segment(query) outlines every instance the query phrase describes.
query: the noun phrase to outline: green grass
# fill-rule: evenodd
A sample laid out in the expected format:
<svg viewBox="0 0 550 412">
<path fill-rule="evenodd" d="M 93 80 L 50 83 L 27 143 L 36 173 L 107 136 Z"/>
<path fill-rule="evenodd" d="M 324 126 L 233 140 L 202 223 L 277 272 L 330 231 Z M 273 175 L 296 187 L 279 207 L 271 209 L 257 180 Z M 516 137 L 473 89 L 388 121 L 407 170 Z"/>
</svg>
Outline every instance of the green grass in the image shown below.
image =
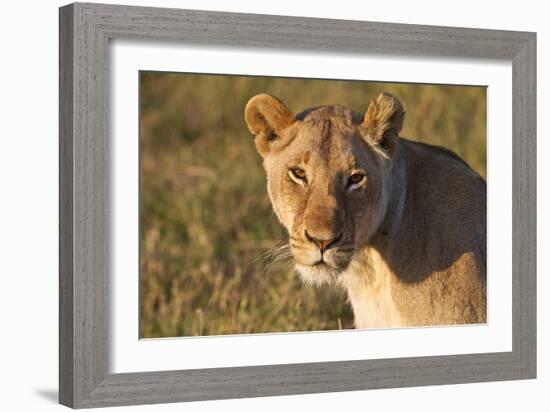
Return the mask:
<svg viewBox="0 0 550 412">
<path fill-rule="evenodd" d="M 267 250 L 285 242 L 285 233 L 273 213 L 266 193 L 264 172 L 243 118 L 244 107 L 249 98 L 260 92 L 268 92 L 282 99 L 295 113 L 312 106 L 337 103 L 364 112 L 370 100 L 383 90 L 395 94 L 402 100 L 407 112 L 402 136 L 444 146 L 455 151 L 482 175 L 486 175 L 486 88 L 405 84 L 154 73 L 141 73 L 140 147 L 141 151 L 140 192 L 140 330 L 141 337 L 157 337 L 318 330 L 349 328 L 353 327 L 353 314 L 343 291 L 335 288 L 303 287 L 293 272 L 291 261 L 271 262 L 263 258 Z"/>
</svg>

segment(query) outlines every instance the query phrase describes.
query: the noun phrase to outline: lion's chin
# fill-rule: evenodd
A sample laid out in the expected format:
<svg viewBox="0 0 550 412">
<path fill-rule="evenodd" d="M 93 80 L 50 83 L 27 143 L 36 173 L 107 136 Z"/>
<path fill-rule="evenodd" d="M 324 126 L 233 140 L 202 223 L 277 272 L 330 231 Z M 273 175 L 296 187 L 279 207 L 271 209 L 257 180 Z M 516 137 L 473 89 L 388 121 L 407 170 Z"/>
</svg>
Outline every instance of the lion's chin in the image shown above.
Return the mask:
<svg viewBox="0 0 550 412">
<path fill-rule="evenodd" d="M 316 286 L 327 284 L 331 284 L 335 283 L 341 271 L 333 267 L 326 263 L 322 263 L 314 265 L 306 265 L 296 262 L 295 265 L 296 270 L 304 283 Z"/>
</svg>

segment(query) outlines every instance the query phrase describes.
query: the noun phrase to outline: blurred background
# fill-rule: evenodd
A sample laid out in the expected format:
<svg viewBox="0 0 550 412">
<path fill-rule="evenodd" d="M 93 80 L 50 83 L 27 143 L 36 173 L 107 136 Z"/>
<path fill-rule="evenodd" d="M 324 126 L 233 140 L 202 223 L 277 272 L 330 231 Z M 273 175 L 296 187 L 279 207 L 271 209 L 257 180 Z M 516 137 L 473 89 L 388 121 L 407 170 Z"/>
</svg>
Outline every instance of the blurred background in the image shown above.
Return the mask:
<svg viewBox="0 0 550 412">
<path fill-rule="evenodd" d="M 140 336 L 145 338 L 208 335 L 341 329 L 353 327 L 353 315 L 344 291 L 333 287 L 304 287 L 294 273 L 291 260 L 274 258 L 272 251 L 286 242 L 286 234 L 272 211 L 266 191 L 264 171 L 243 117 L 244 106 L 255 93 L 267 92 L 279 98 L 296 114 L 309 107 L 325 104 L 340 104 L 360 112 L 366 111 L 369 101 L 383 91 L 393 93 L 402 100 L 406 111 L 405 123 L 401 135 L 410 139 L 443 146 L 455 151 L 481 175 L 486 178 L 486 88 L 480 87 L 425 85 L 355 81 L 320 80 L 151 72 L 141 72 L 140 80 Z"/>
</svg>

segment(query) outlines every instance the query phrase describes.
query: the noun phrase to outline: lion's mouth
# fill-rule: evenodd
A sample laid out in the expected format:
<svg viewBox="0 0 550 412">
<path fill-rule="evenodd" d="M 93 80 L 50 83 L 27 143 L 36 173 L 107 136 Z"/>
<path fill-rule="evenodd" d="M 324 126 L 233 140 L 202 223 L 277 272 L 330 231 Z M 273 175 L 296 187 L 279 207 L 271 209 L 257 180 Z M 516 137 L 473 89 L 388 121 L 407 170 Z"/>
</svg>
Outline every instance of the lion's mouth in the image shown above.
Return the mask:
<svg viewBox="0 0 550 412">
<path fill-rule="evenodd" d="M 308 267 L 316 273 L 328 273 L 332 275 L 336 275 L 340 273 L 345 267 L 340 267 L 333 263 L 322 258 L 312 263 L 303 265 L 304 266 Z"/>
<path fill-rule="evenodd" d="M 311 267 L 319 270 L 323 270 L 331 272 L 338 272 L 342 269 L 335 265 L 330 263 L 323 259 L 321 259 L 317 261 L 310 265 Z"/>
<path fill-rule="evenodd" d="M 344 269 L 348 264 L 353 254 L 348 251 L 341 251 L 337 249 L 333 250 L 329 250 L 329 253 L 319 253 L 318 251 L 306 250 L 302 248 L 292 248 L 292 252 L 295 262 L 303 266 L 317 270 L 340 271 Z"/>
</svg>

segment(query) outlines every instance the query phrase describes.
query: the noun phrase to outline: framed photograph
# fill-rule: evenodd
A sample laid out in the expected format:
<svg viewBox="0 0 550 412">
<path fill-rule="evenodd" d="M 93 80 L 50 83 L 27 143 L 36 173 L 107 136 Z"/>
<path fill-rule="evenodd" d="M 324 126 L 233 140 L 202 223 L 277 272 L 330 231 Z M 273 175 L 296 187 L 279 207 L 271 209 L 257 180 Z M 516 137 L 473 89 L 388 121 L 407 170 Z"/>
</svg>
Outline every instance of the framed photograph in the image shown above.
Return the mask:
<svg viewBox="0 0 550 412">
<path fill-rule="evenodd" d="M 77 3 L 60 8 L 60 403 L 76 408 L 266 396 L 536 378 L 536 35 L 532 33 Z"/>
</svg>

